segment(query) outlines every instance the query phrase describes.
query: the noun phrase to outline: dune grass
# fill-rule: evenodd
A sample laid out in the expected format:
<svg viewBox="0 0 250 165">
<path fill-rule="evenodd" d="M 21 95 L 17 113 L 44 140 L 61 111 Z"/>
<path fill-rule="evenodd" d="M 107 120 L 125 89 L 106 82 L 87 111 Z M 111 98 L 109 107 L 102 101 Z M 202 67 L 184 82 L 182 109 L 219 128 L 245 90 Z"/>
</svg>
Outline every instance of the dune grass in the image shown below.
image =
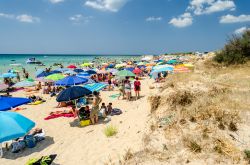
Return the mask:
<svg viewBox="0 0 250 165">
<path fill-rule="evenodd" d="M 116 126 L 111 125 L 107 126 L 104 130 L 104 134 L 107 136 L 105 137 L 111 137 L 117 134 L 118 132 L 118 130 Z"/>
</svg>

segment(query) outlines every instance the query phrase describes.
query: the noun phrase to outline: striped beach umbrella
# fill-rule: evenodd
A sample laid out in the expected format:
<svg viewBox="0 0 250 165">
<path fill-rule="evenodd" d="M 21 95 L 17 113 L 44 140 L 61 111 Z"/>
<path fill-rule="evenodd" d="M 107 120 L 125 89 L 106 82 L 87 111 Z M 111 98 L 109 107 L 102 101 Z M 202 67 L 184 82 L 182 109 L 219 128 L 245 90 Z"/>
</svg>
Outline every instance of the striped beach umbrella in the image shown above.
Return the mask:
<svg viewBox="0 0 250 165">
<path fill-rule="evenodd" d="M 83 86 L 92 92 L 97 91 L 99 91 L 108 86 L 107 84 L 99 83 L 94 83 L 85 85 Z"/>
</svg>

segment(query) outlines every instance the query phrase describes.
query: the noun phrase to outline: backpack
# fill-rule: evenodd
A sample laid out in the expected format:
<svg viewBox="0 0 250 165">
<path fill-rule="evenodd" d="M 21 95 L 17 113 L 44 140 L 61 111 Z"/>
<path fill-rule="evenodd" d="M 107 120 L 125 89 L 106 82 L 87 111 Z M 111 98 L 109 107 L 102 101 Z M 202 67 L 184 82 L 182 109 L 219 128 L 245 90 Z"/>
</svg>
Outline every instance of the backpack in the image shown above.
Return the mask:
<svg viewBox="0 0 250 165">
<path fill-rule="evenodd" d="M 33 135 L 26 135 L 25 137 L 25 141 L 26 145 L 28 148 L 32 148 L 36 146 L 36 141 Z"/>
</svg>

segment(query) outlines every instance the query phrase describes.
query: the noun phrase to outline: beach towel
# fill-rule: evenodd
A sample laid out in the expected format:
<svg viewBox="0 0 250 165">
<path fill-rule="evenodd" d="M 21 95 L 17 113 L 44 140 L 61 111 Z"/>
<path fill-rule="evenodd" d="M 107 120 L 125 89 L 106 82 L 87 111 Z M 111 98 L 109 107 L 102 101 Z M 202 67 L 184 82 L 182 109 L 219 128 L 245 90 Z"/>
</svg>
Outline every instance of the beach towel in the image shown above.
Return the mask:
<svg viewBox="0 0 250 165">
<path fill-rule="evenodd" d="M 118 98 L 120 95 L 121 94 L 112 94 L 114 95 L 110 95 L 109 98 L 114 99 Z"/>
<path fill-rule="evenodd" d="M 116 108 L 114 108 L 113 110 L 112 108 L 111 115 L 111 116 L 118 115 L 122 114 L 122 111 L 120 109 Z"/>
<path fill-rule="evenodd" d="M 10 147 L 11 148 L 11 152 L 13 153 L 17 153 L 26 147 L 26 144 L 24 140 L 21 140 L 23 141 L 13 142 Z"/>
<path fill-rule="evenodd" d="M 49 115 L 48 117 L 44 118 L 44 120 L 48 120 L 57 118 L 61 117 L 65 117 L 70 118 L 71 117 L 75 117 L 74 114 L 70 113 L 64 113 L 62 114 L 57 114 Z"/>
<path fill-rule="evenodd" d="M 31 105 L 38 105 L 43 103 L 45 101 L 35 101 L 35 102 L 28 104 Z"/>
<path fill-rule="evenodd" d="M 54 160 L 55 159 L 57 155 L 55 153 L 54 155 L 44 156 L 43 156 L 40 158 L 33 158 L 29 159 L 27 163 L 24 165 L 51 165 Z"/>
</svg>

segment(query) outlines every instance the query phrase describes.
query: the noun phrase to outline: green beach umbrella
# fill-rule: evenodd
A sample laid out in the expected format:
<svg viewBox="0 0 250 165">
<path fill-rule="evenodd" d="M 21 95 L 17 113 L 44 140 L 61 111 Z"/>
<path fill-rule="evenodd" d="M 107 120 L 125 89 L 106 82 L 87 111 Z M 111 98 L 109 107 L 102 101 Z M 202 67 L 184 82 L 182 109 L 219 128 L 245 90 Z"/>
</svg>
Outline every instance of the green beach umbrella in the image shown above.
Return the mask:
<svg viewBox="0 0 250 165">
<path fill-rule="evenodd" d="M 85 67 L 87 67 L 93 65 L 90 63 L 84 63 L 80 66 Z"/>
<path fill-rule="evenodd" d="M 65 76 L 61 74 L 54 74 L 47 76 L 45 79 L 56 81 L 57 81 L 64 78 Z"/>
<path fill-rule="evenodd" d="M 115 74 L 119 77 L 132 77 L 136 76 L 133 72 L 126 70 L 121 70 L 123 71 L 119 71 Z"/>
<path fill-rule="evenodd" d="M 27 79 L 26 80 L 26 81 L 33 82 L 34 82 L 34 79 L 30 78 L 29 78 Z"/>
</svg>

